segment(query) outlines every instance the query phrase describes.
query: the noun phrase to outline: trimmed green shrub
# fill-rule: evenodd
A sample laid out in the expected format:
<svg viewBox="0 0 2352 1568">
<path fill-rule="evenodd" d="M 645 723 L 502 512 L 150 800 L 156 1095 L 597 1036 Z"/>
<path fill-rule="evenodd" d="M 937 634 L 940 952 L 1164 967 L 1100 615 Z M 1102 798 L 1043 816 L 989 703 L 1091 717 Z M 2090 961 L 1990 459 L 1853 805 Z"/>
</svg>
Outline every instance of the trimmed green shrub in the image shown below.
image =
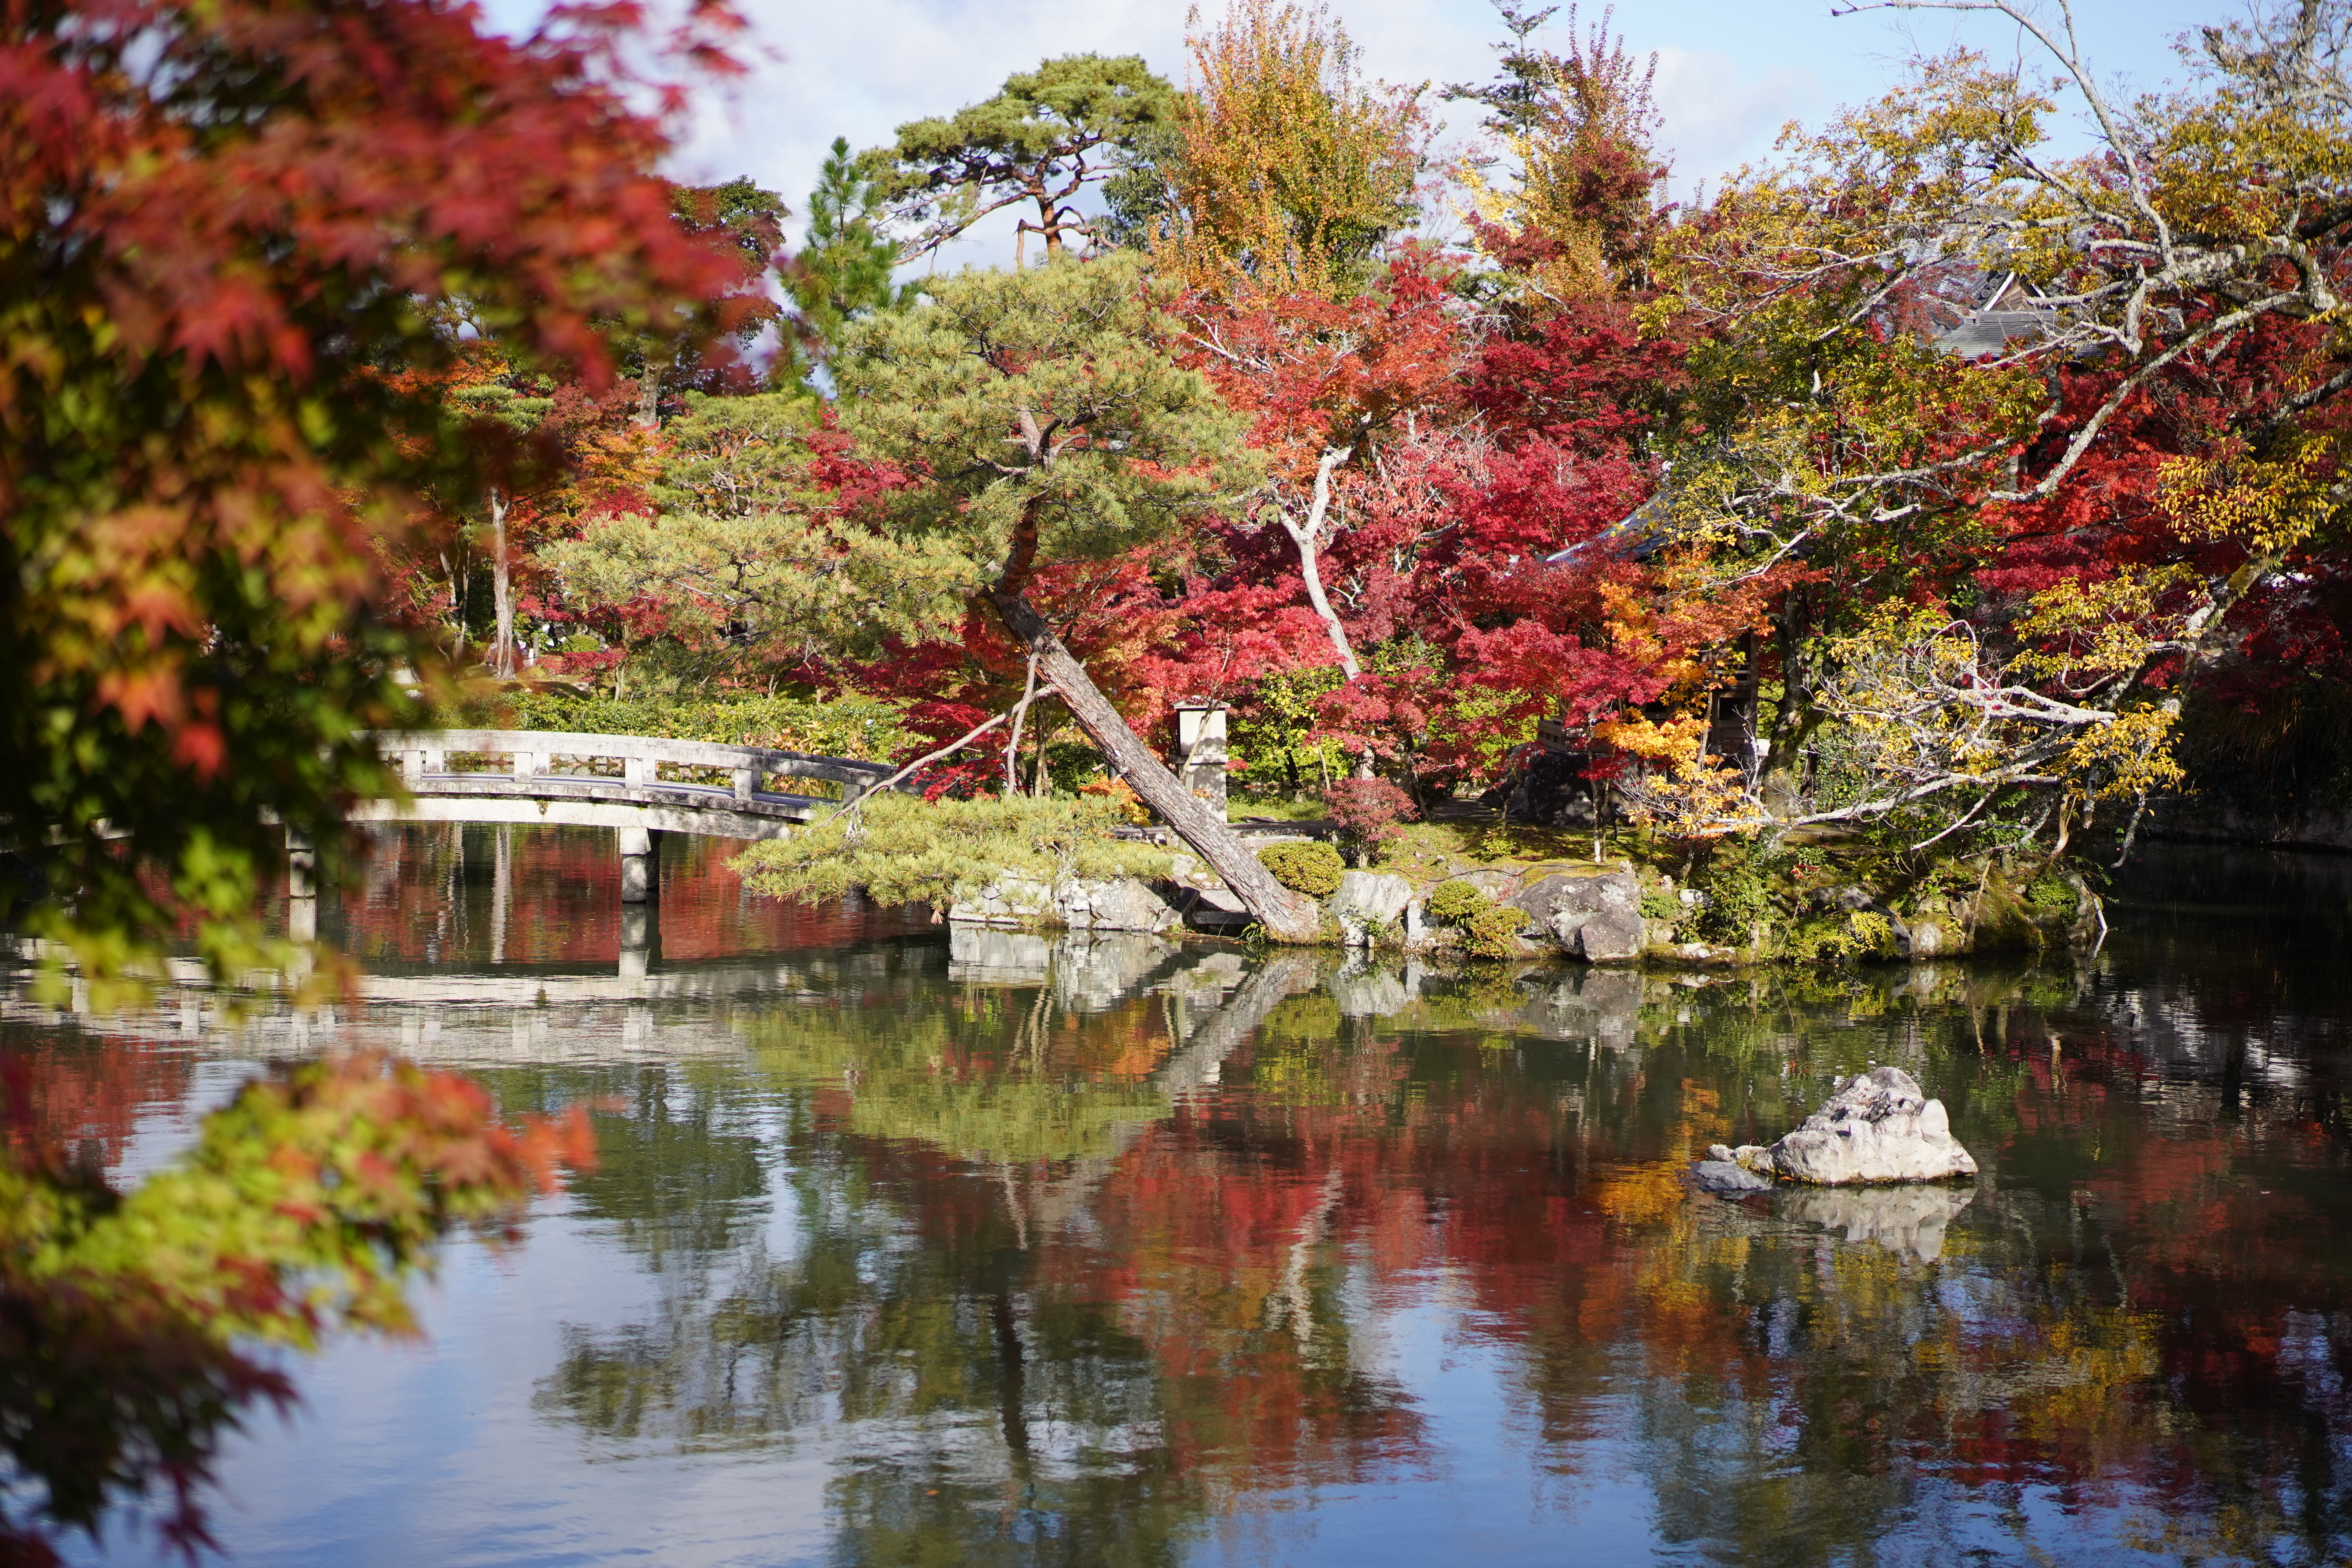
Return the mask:
<svg viewBox="0 0 2352 1568">
<path fill-rule="evenodd" d="M 1465 881 L 1455 880 L 1443 883 L 1432 892 L 1425 903 L 1426 914 L 1435 922 L 1447 925 L 1463 925 L 1491 904 L 1491 900 L 1473 884 Z"/>
<path fill-rule="evenodd" d="M 753 745 L 867 761 L 887 761 L 925 746 L 923 737 L 905 728 L 900 704 L 859 695 L 828 699 L 753 696 L 708 700 L 617 700 L 572 697 L 551 692 L 504 692 L 489 701 L 441 716 L 446 723 L 523 730 L 624 734 Z"/>
<path fill-rule="evenodd" d="M 1154 846 L 1113 837 L 1122 819 L 1115 805 L 1098 796 L 1081 799 L 985 798 L 926 803 L 895 792 L 869 795 L 858 808 L 780 839 L 756 844 L 735 862 L 754 892 L 810 901 L 835 899 L 855 889 L 882 904 L 923 901 L 940 910 L 1005 875 L 1040 882 L 1166 875 L 1171 858 Z"/>
<path fill-rule="evenodd" d="M 1258 851 L 1258 858 L 1278 883 L 1289 889 L 1318 900 L 1337 890 L 1345 867 L 1338 851 L 1326 842 L 1313 842 L 1272 844 Z"/>
<path fill-rule="evenodd" d="M 1520 954 L 1517 940 L 1525 926 L 1526 915 L 1514 906 L 1496 904 L 1480 910 L 1462 924 L 1465 949 L 1473 956 L 1490 959 L 1508 959 Z"/>
</svg>

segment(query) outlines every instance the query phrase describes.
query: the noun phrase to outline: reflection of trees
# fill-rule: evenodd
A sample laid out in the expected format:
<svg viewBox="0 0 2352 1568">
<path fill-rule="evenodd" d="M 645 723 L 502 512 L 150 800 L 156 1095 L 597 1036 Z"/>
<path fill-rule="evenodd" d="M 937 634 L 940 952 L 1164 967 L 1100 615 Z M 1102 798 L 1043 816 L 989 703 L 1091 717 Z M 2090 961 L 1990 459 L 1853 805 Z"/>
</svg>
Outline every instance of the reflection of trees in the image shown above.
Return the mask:
<svg viewBox="0 0 2352 1568">
<path fill-rule="evenodd" d="M 30 1031 L 0 1025 L 0 1057 L 13 1070 L 0 1084 L 0 1110 L 5 1110 L 5 1134 L 20 1151 L 58 1150 L 95 1171 L 121 1164 L 142 1112 L 184 1101 L 194 1085 L 194 1061 L 189 1050 L 136 1038 L 91 1038 L 42 1043 L 37 1052 Z"/>
<path fill-rule="evenodd" d="M 1763 1563 L 1867 1560 L 1904 1531 L 1957 1534 L 2000 1557 L 2039 1549 L 2025 1515 L 1998 1502 L 2042 1488 L 2067 1507 L 2116 1510 L 2177 1555 L 2329 1555 L 2352 1537 L 2344 1455 L 2352 1449 L 2352 1277 L 2312 1248 L 2339 1217 L 2344 1156 L 2325 1103 L 2338 1094 L 2318 1053 L 2229 1082 L 2228 1037 L 2282 1042 L 2291 1031 L 2232 992 L 2198 993 L 2110 956 L 2083 970 L 1958 969 L 1704 986 L 1395 982 L 1396 1011 L 1368 1017 L 1353 991 L 1274 965 L 1187 1005 L 1171 989 L 1066 1014 L 1051 987 L 951 989 L 903 967 L 745 1021 L 746 1058 L 658 1093 L 616 1080 L 655 1128 L 614 1128 L 614 1191 L 581 1197 L 647 1248 L 705 1253 L 718 1284 L 667 1293 L 647 1321 L 618 1333 L 572 1333 L 543 1407 L 608 1438 L 725 1447 L 829 1434 L 845 1447 L 834 1495 L 843 1562 L 1171 1561 L 1207 1518 L 1279 1492 L 1373 1479 L 1423 1456 L 1424 1420 L 1381 1365 L 1378 1317 L 1444 1279 L 1464 1336 L 1500 1347 L 1566 1484 L 1580 1454 L 1631 1455 L 1667 1542 Z M 1948 1223 L 1937 1261 L 1862 1240 L 1806 1207 L 1693 1199 L 1677 1173 L 1706 1142 L 1774 1135 L 1820 1098 L 1832 1070 L 1900 1060 L 1943 1094 L 1992 1174 Z M 764 1159 L 802 1239 L 789 1258 L 769 1258 L 716 1215 L 757 1188 Z M 682 1186 L 663 1167 L 707 1161 L 721 1178 Z"/>
</svg>

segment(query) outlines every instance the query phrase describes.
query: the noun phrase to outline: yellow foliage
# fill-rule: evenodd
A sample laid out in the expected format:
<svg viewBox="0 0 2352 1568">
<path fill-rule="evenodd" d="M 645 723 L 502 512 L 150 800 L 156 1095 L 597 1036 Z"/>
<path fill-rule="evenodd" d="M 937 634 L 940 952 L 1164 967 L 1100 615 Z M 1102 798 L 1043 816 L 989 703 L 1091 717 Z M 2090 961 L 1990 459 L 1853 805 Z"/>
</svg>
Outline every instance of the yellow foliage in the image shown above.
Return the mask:
<svg viewBox="0 0 2352 1568">
<path fill-rule="evenodd" d="M 2190 539 L 2237 541 L 2257 555 L 2280 553 L 2307 540 L 2336 506 L 2330 490 L 2334 464 L 2322 444 L 2310 440 L 2281 460 L 2269 461 L 2243 456 L 2176 458 L 2159 469 L 2158 502 Z"/>
<path fill-rule="evenodd" d="M 1685 715 L 1656 721 L 1635 713 L 1595 725 L 1594 738 L 1619 752 L 1641 760 L 1644 765 L 1634 778 L 1619 780 L 1616 786 L 1634 821 L 1659 826 L 1678 837 L 1710 837 L 1764 824 L 1766 817 L 1749 795 L 1744 776 L 1703 750 L 1708 727 L 1703 716 Z"/>
<path fill-rule="evenodd" d="M 2016 626 L 2016 633 L 2032 644 L 2013 660 L 2012 669 L 2031 679 L 2065 683 L 2069 678 L 2100 679 L 2130 671 L 2146 662 L 2158 637 L 2154 629 L 2161 598 L 2199 581 L 2193 569 L 2183 563 L 2145 567 L 2124 565 L 2111 577 L 2095 582 L 2067 577 L 2034 595 Z"/>
<path fill-rule="evenodd" d="M 1176 212 L 1156 247 L 1160 260 L 1196 286 L 1221 288 L 1245 279 L 1260 290 L 1344 297 L 1356 291 L 1381 241 L 1410 222 L 1423 133 L 1418 90 L 1369 86 L 1357 76 L 1358 47 L 1320 5 L 1236 0 L 1216 28 L 1202 33 L 1197 7 L 1189 16 L 1192 89 L 1177 104 L 1181 150 L 1170 171 Z"/>
</svg>

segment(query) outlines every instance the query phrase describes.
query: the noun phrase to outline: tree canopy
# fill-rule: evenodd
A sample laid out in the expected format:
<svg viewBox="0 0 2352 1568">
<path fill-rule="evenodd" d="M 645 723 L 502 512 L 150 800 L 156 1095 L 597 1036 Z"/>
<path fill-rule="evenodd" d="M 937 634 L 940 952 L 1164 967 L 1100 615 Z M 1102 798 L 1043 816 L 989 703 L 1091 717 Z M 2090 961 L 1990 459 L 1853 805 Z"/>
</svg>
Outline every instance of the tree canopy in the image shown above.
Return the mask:
<svg viewBox="0 0 2352 1568">
<path fill-rule="evenodd" d="M 150 874 L 205 916 L 202 939 L 216 964 L 253 957 L 252 897 L 280 819 L 331 843 L 343 800 L 385 784 L 362 732 L 410 711 L 400 683 L 422 650 L 383 614 L 378 542 L 403 534 L 420 487 L 480 484 L 467 415 L 383 368 L 448 366 L 466 352 L 455 324 L 494 336 L 515 362 L 602 385 L 614 375 L 614 331 L 675 332 L 733 289 L 736 261 L 671 221 L 671 191 L 649 172 L 664 137 L 629 107 L 614 17 L 565 11 L 544 31 L 515 41 L 482 32 L 474 11 L 422 3 L 190 8 L 148 0 L 96 28 L 71 5 L 20 6 L 2 25 L 17 76 L 0 114 L 0 816 L 36 879 L 14 917 L 69 943 L 100 973 L 121 967 L 164 922 Z"/>
<path fill-rule="evenodd" d="M 1088 54 L 1046 60 L 1034 71 L 1014 73 L 996 96 L 946 117 L 912 121 L 898 128 L 897 142 L 865 155 L 877 194 L 901 221 L 917 226 L 899 254 L 908 258 L 935 249 L 991 213 L 1026 203 L 1034 209 L 1016 225 L 1016 264 L 1030 233 L 1040 236 L 1047 257 L 1061 253 L 1067 236 L 1090 236 L 1095 222 L 1074 205 L 1083 191 L 1118 174 L 1139 137 L 1163 123 L 1171 108 L 1171 89 L 1138 56 L 1105 57 Z"/>
</svg>

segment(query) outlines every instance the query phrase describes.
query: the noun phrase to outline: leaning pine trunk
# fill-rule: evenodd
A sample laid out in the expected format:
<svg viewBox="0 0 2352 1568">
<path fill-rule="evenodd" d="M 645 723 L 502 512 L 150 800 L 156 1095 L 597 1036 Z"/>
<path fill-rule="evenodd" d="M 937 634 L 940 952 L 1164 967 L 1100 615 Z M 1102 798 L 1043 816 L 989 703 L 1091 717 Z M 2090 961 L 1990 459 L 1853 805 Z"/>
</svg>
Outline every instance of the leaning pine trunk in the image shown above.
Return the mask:
<svg viewBox="0 0 2352 1568">
<path fill-rule="evenodd" d="M 1042 672 L 1065 700 L 1075 719 L 1135 791 L 1223 881 L 1274 941 L 1308 943 L 1318 935 L 1318 910 L 1309 900 L 1278 884 L 1235 832 L 1180 783 L 1140 742 L 1041 616 L 1015 592 L 990 595 L 1008 630 L 1037 658 Z"/>
</svg>

